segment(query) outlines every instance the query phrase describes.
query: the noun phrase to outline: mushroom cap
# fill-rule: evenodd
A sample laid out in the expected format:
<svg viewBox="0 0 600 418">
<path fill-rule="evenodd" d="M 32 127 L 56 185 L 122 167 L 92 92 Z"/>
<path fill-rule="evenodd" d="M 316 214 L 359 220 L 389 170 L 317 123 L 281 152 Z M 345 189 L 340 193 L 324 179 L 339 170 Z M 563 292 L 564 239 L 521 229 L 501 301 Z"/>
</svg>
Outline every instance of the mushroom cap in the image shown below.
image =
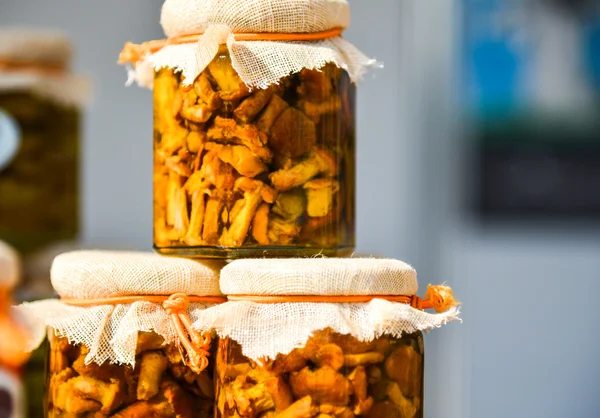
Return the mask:
<svg viewBox="0 0 600 418">
<path fill-rule="evenodd" d="M 336 160 L 334 156 L 329 152 L 324 150 L 317 147 L 313 147 L 313 153 L 319 160 L 322 165 L 321 171 L 329 175 L 333 176 L 337 175 L 338 171 L 338 165 Z"/>
<path fill-rule="evenodd" d="M 303 187 L 305 189 L 314 189 L 312 190 L 318 189 L 331 188 L 334 192 L 339 190 L 340 186 L 339 182 L 331 178 L 319 178 L 310 181 L 304 184 Z"/>
</svg>

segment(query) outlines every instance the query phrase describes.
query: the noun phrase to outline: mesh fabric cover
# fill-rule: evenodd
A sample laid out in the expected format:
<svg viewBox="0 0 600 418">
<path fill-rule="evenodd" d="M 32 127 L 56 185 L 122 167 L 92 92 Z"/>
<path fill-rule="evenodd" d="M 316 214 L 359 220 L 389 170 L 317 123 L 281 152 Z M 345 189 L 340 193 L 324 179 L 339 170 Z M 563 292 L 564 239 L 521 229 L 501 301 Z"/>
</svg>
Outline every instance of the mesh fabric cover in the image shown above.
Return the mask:
<svg viewBox="0 0 600 418">
<path fill-rule="evenodd" d="M 347 0 L 192 0 L 166 0 L 162 9 L 161 24 L 167 36 L 171 37 L 189 34 L 201 33 L 213 25 L 228 25 L 234 32 L 249 33 L 306 33 L 319 32 L 338 27 L 345 28 L 349 26 L 350 20 L 350 12 Z"/>
<path fill-rule="evenodd" d="M 56 256 L 51 268 L 51 280 L 54 288 L 61 297 L 70 298 L 103 298 L 117 296 L 142 295 L 169 295 L 175 293 L 184 293 L 188 295 L 220 295 L 218 279 L 222 264 L 218 262 L 202 262 L 180 258 L 165 257 L 152 253 L 109 251 L 75 251 Z"/>
<path fill-rule="evenodd" d="M 372 340 L 384 334 L 398 337 L 403 334 L 438 327 L 458 318 L 459 312 L 454 308 L 442 314 L 432 314 L 414 309 L 408 305 L 379 299 L 366 303 L 287 303 L 263 304 L 250 301 L 231 301 L 201 312 L 197 327 L 214 327 L 221 337 L 230 337 L 241 345 L 243 354 L 256 361 L 266 358 L 274 358 L 279 354 L 288 354 L 295 348 L 303 346 L 315 331 L 330 328 L 339 333 L 352 335 L 360 340 Z M 265 259 L 233 261 L 221 271 L 221 289 L 225 294 L 254 295 L 414 295 L 417 290 L 416 271 L 401 261 L 386 259 L 337 259 L 314 258 L 310 259 L 269 260 Z"/>
<path fill-rule="evenodd" d="M 417 273 L 411 266 L 399 260 L 366 258 L 299 258 L 297 259 L 274 259 L 238 260 L 225 267 L 222 272 L 221 289 L 224 294 L 231 295 L 393 295 L 414 295 L 418 292 Z"/>
<path fill-rule="evenodd" d="M 83 299 L 138 295 L 169 295 L 175 293 L 184 293 L 188 295 L 220 295 L 218 284 L 219 270 L 223 264 L 216 262 L 206 263 L 184 259 L 162 257 L 151 253 L 79 251 L 64 254 L 57 257 L 52 265 L 51 276 L 54 288 L 62 297 Z M 85 307 L 70 306 L 57 300 L 47 300 L 20 305 L 20 309 L 41 320 L 59 336 L 67 337 L 72 344 L 83 344 L 91 349 L 85 361 L 101 364 L 107 361 L 120 364 L 134 365 L 138 331 L 153 331 L 164 337 L 167 343 L 178 343 L 177 335 L 169 316 L 160 303 L 138 302 L 128 304 Z M 198 314 L 209 305 L 198 303 L 191 303 L 187 311 L 190 318 L 199 328 L 203 328 Z M 38 339 L 30 343 L 32 350 L 42 341 Z"/>
<path fill-rule="evenodd" d="M 347 28 L 350 22 L 349 6 L 346 0 L 167 0 L 163 6 L 161 24 L 168 37 L 204 33 L 198 43 L 168 46 L 139 63 L 132 76 L 140 85 L 151 88 L 153 71 L 166 67 L 182 72 L 184 85 L 191 84 L 214 58 L 220 45 L 227 44 L 232 60 L 233 66 L 245 84 L 253 88 L 263 88 L 279 82 L 282 78 L 298 72 L 304 68 L 318 69 L 330 62 L 347 71 L 352 81 L 356 82 L 369 66 L 377 65 L 376 61 L 368 58 L 351 44 L 340 37 L 320 41 L 310 42 L 237 41 L 233 32 L 258 33 L 314 33 L 336 28 Z"/>
</svg>

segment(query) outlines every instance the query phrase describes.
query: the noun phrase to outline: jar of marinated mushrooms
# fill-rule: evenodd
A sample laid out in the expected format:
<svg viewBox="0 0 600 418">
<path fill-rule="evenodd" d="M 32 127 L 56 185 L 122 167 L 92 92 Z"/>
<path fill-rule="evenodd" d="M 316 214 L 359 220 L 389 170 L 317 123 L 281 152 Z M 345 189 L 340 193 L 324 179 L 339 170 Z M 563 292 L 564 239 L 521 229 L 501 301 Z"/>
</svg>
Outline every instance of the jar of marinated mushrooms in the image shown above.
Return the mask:
<svg viewBox="0 0 600 418">
<path fill-rule="evenodd" d="M 349 4 L 344 0 L 282 0 L 274 7 L 270 3 L 247 0 L 165 0 L 161 22 L 168 39 L 139 45 L 127 44 L 120 61 L 134 63 L 133 79 L 154 89 L 154 247 L 160 253 L 196 257 L 234 258 L 272 256 L 344 255 L 352 252 L 355 242 L 355 83 L 367 67 L 376 64 L 340 36 L 349 23 Z"/>
<path fill-rule="evenodd" d="M 26 352 L 26 345 L 28 336 L 21 320 L 11 311 L 12 297 L 12 291 L 19 279 L 20 265 L 16 251 L 6 244 L 0 241 L 0 416 L 8 418 L 23 418 L 25 409 L 25 395 L 22 380 L 22 367 L 27 361 L 29 356 Z"/>
<path fill-rule="evenodd" d="M 424 349 L 421 331 L 440 326 L 459 317 L 450 287 L 430 285 L 424 300 L 415 296 L 417 292 L 416 272 L 408 265 L 395 259 L 352 259 L 322 259 L 236 260 L 223 269 L 221 275 L 221 291 L 228 295 L 229 302 L 204 311 L 201 315 L 202 324 L 214 327 L 220 338 L 216 357 L 216 417 L 322 417 L 423 418 L 423 385 Z M 424 312 L 424 308 L 434 308 L 438 313 L 432 314 Z"/>
<path fill-rule="evenodd" d="M 72 74 L 69 69 L 72 47 L 69 39 L 62 34 L 51 31 L 8 28 L 0 28 L 0 197 L 0 236 L 16 248 L 23 255 L 23 263 L 27 264 L 31 255 L 58 241 L 76 239 L 79 231 L 78 168 L 80 129 L 80 111 L 88 99 L 90 88 L 86 79 Z"/>
<path fill-rule="evenodd" d="M 183 418 L 212 417 L 214 400 L 213 370 L 215 342 L 210 330 L 201 327 L 198 314 L 204 309 L 222 301 L 218 283 L 220 264 L 163 257 L 153 254 L 138 253 L 81 251 L 64 254 L 56 258 L 52 267 L 52 282 L 61 299 L 20 304 L 21 310 L 43 322 L 48 328 L 49 351 L 45 400 L 45 417 L 172 417 Z M 198 328 L 192 328 L 192 321 Z"/>
</svg>

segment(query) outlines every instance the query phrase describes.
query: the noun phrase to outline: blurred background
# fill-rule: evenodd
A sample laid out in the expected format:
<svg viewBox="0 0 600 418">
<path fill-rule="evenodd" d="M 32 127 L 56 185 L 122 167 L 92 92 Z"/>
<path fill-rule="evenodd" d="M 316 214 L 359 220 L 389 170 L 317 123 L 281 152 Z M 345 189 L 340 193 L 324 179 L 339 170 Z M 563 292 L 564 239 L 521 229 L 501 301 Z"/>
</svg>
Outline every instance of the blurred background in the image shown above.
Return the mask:
<svg viewBox="0 0 600 418">
<path fill-rule="evenodd" d="M 386 69 L 369 74 L 360 85 L 358 111 L 358 252 L 402 258 L 417 268 L 421 285 L 447 281 L 464 304 L 464 324 L 454 324 L 427 335 L 426 417 L 432 418 L 600 417 L 600 362 L 598 358 L 600 312 L 595 306 L 600 274 L 600 3 L 596 0 L 350 0 L 354 23 L 345 36 L 365 52 L 383 62 Z M 94 78 L 94 99 L 83 115 L 81 174 L 82 241 L 92 247 L 111 246 L 150 250 L 152 228 L 152 101 L 151 92 L 134 87 L 125 88 L 126 71 L 115 63 L 125 41 L 139 42 L 164 36 L 158 23 L 161 0 L 139 0 L 90 2 L 23 0 L 0 3 L 0 25 L 32 25 L 63 29 L 76 43 L 74 70 Z"/>
</svg>

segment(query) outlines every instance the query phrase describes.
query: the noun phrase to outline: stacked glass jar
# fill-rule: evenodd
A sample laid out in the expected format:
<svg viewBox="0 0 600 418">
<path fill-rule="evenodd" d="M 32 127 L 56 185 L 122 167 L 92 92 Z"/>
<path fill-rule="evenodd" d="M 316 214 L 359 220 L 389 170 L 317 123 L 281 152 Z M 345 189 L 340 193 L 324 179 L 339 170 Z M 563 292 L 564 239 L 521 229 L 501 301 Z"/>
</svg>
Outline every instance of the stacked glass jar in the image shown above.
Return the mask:
<svg viewBox="0 0 600 418">
<path fill-rule="evenodd" d="M 346 72 L 332 64 L 314 70 L 306 69 L 286 77 L 264 89 L 250 89 L 240 78 L 234 69 L 228 48 L 222 46 L 214 59 L 190 86 L 183 85 L 182 75 L 169 68 L 157 72 L 154 87 L 155 112 L 154 151 L 154 245 L 163 254 L 207 257 L 298 256 L 319 254 L 334 255 L 350 254 L 354 248 L 355 136 L 355 100 L 354 87 Z"/>
<path fill-rule="evenodd" d="M 79 234 L 79 155 L 81 110 L 89 99 L 90 87 L 86 78 L 71 73 L 70 66 L 72 51 L 71 40 L 61 33 L 43 30 L 0 28 L 0 197 L 0 237 L 15 247 L 23 256 L 25 279 L 22 292 L 26 297 L 39 297 L 39 293 L 49 293 L 51 287 L 48 281 L 39 282 L 40 277 L 28 277 L 31 262 L 38 254 L 59 243 L 75 241 Z"/>
<path fill-rule="evenodd" d="M 154 248 L 161 256 L 78 253 L 57 258 L 52 270 L 54 287 L 64 300 L 43 302 L 26 307 L 50 326 L 50 373 L 47 397 L 48 417 L 187 417 L 206 416 L 225 417 L 289 418 L 336 417 L 421 418 L 423 414 L 423 331 L 458 318 L 450 288 L 430 288 L 425 301 L 417 297 L 416 271 L 398 260 L 340 258 L 353 252 L 355 243 L 355 83 L 367 67 L 375 64 L 340 36 L 350 21 L 347 0 L 264 1 L 244 0 L 166 0 L 160 21 L 169 39 L 125 46 L 120 62 L 132 64 L 131 77 L 154 91 Z M 216 283 L 217 275 L 189 274 L 208 267 L 208 259 L 231 260 L 221 271 L 220 290 L 201 283 Z M 438 314 L 426 314 L 423 308 L 436 308 Z"/>
<path fill-rule="evenodd" d="M 81 111 L 89 99 L 89 82 L 84 78 L 70 72 L 72 45 L 68 37 L 55 31 L 32 29 L 0 28 L 0 238 L 17 248 L 22 260 L 21 281 L 14 297 L 20 300 L 34 300 L 53 294 L 47 272 L 39 275 L 39 259 L 57 246 L 69 243 L 74 246 L 79 234 L 79 156 Z M 28 400 L 26 404 L 27 416 L 38 417 L 42 415 L 43 407 L 45 349 L 41 348 L 33 353 L 23 372 Z"/>
<path fill-rule="evenodd" d="M 219 290 L 219 272 L 225 263 L 162 257 L 153 253 L 78 251 L 63 254 L 55 258 L 51 271 L 51 280 L 60 300 L 53 299 L 23 304 L 21 311 L 47 326 L 49 344 L 44 405 L 46 417 L 193 417 L 208 418 L 213 415 L 214 393 L 213 375 L 215 346 L 210 329 L 198 330 L 199 312 L 224 300 Z M 31 342 L 32 349 L 41 343 L 41 338 Z"/>
<path fill-rule="evenodd" d="M 221 271 L 221 291 L 228 295 L 229 301 L 202 312 L 199 323 L 215 329 L 220 338 L 215 362 L 216 402 L 216 417 L 322 417 L 423 418 L 423 386 L 424 352 L 422 330 L 437 327 L 458 317 L 450 288 L 442 286 L 429 288 L 424 301 L 416 297 L 417 283 L 415 270 L 401 261 L 385 259 L 328 258 L 236 260 Z M 435 308 L 438 314 L 424 313 L 422 308 Z"/>
<path fill-rule="evenodd" d="M 262 259 L 235 260 L 229 264 L 159 256 L 154 254 L 87 251 L 62 254 L 55 259 L 52 269 L 52 282 L 61 299 L 27 303 L 21 308 L 48 326 L 49 356 L 45 403 L 47 417 L 261 417 L 332 417 L 423 418 L 423 385 L 424 351 L 421 330 L 436 328 L 459 317 L 451 290 L 445 286 L 429 287 L 424 299 L 417 297 L 416 271 L 402 261 L 386 259 L 326 258 Z M 436 315 L 422 311 L 428 308 L 436 309 Z"/>
<path fill-rule="evenodd" d="M 136 80 L 154 90 L 154 247 L 160 254 L 204 258 L 291 257 L 316 255 L 341 256 L 352 254 L 355 244 L 355 195 L 356 135 L 355 122 L 356 82 L 366 68 L 375 64 L 340 36 L 349 23 L 349 7 L 346 1 L 332 0 L 284 1 L 272 8 L 268 2 L 222 0 L 209 2 L 168 0 L 164 4 L 161 22 L 169 39 L 138 45 L 128 44 L 121 55 L 121 62 L 134 64 Z"/>
</svg>

